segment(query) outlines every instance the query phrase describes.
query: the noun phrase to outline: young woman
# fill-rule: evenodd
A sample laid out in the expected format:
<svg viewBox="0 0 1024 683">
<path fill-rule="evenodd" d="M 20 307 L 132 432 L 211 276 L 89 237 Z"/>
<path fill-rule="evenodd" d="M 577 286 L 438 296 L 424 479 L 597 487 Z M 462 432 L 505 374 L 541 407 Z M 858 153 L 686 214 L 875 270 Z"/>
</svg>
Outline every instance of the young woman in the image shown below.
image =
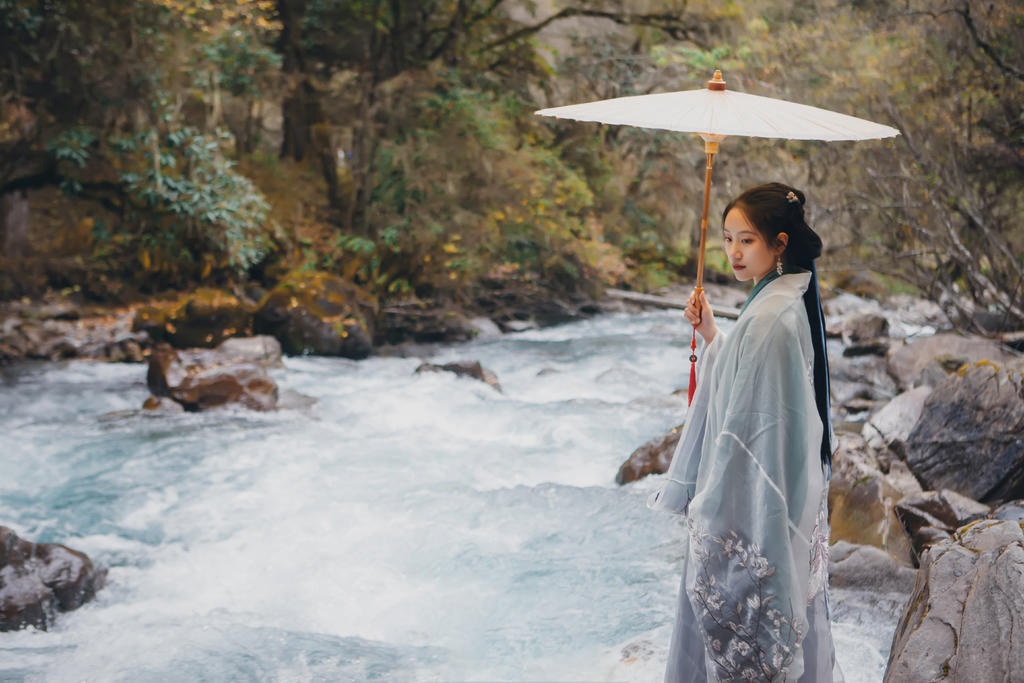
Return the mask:
<svg viewBox="0 0 1024 683">
<path fill-rule="evenodd" d="M 827 492 L 831 452 L 827 364 L 823 321 L 814 266 L 823 244 L 804 219 L 804 194 L 791 187 L 773 182 L 746 190 L 728 205 L 723 213 L 725 250 L 737 279 L 755 284 L 730 334 L 719 331 L 703 292 L 692 297 L 684 315 L 706 342 L 700 363 L 697 390 L 663 488 L 652 497 L 651 507 L 686 515 L 688 529 L 677 617 L 670 647 L 665 683 L 728 681 L 817 682 L 843 680 L 835 663 L 827 606 L 828 541 Z"/>
</svg>

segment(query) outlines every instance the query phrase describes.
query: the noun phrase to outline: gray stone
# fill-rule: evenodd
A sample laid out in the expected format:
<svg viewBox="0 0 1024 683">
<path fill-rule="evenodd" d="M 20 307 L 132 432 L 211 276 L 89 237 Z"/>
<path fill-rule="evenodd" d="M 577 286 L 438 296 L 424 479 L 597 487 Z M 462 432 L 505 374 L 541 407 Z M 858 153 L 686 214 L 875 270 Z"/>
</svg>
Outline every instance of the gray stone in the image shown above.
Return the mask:
<svg viewBox="0 0 1024 683">
<path fill-rule="evenodd" d="M 471 318 L 468 321 L 473 334 L 474 338 L 485 340 L 500 338 L 503 334 L 501 329 L 494 321 L 486 317 L 480 316 Z"/>
<path fill-rule="evenodd" d="M 1024 522 L 1024 500 L 1015 500 L 1003 504 L 992 510 L 989 514 L 989 518 L 993 519 L 1018 522 Z"/>
<path fill-rule="evenodd" d="M 935 490 L 949 488 L 973 499 L 992 504 L 1024 496 L 1024 378 L 1019 374 L 982 361 L 950 376 L 927 397 L 921 417 L 906 440 L 906 462 L 925 488 Z"/>
<path fill-rule="evenodd" d="M 1004 521 L 981 521 L 962 528 L 953 537 L 928 549 L 923 556 L 915 588 L 895 632 L 884 683 L 932 683 L 939 681 L 978 683 L 1021 680 L 1017 677 L 1024 671 L 1024 641 L 1020 636 L 1024 627 L 1024 582 L 1021 575 L 1024 564 L 1024 531 L 1019 523 Z"/>
<path fill-rule="evenodd" d="M 906 439 L 920 418 L 926 397 L 932 392 L 931 387 L 921 386 L 898 395 L 868 419 L 863 428 L 863 435 L 869 447 L 879 451 L 891 447 L 898 452 L 902 452 Z"/>
<path fill-rule="evenodd" d="M 889 554 L 882 550 L 873 546 L 855 544 L 844 541 L 839 541 L 830 547 L 830 584 L 837 588 L 846 588 L 881 593 L 897 593 L 910 594 L 914 587 L 917 575 L 916 570 L 898 562 Z"/>
<path fill-rule="evenodd" d="M 47 543 L 35 543 L 19 538 L 12 529 L 0 526 L 0 631 L 9 631 L 31 626 L 44 630 L 52 625 L 57 613 L 76 609 L 93 598 L 105 582 L 107 570 L 96 568 L 85 554 L 62 545 Z"/>
<path fill-rule="evenodd" d="M 844 319 L 841 334 L 845 344 L 859 343 L 869 341 L 875 341 L 887 336 L 889 331 L 889 324 L 887 318 L 879 313 L 871 312 L 859 312 Z"/>
<path fill-rule="evenodd" d="M 966 364 L 985 360 L 998 364 L 1005 364 L 1019 359 L 1020 355 L 992 341 L 976 337 L 967 337 L 950 333 L 943 333 L 919 338 L 908 344 L 892 346 L 889 357 L 889 370 L 904 390 L 926 383 L 922 379 L 922 372 L 935 358 L 944 358 L 947 365 L 955 366 L 953 370 Z"/>
<path fill-rule="evenodd" d="M 224 340 L 214 351 L 238 361 L 246 361 L 255 363 L 265 367 L 282 367 L 282 350 L 280 342 L 274 337 L 267 335 L 257 335 L 249 337 L 234 337 Z"/>
</svg>

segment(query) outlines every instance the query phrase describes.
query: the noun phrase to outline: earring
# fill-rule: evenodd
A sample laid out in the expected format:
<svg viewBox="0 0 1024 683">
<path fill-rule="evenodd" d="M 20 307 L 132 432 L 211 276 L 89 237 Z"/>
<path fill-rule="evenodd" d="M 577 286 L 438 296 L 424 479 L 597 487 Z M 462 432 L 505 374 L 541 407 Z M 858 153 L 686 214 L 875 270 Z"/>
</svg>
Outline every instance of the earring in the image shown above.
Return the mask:
<svg viewBox="0 0 1024 683">
<path fill-rule="evenodd" d="M 781 260 L 781 256 L 777 256 L 776 272 L 780 277 L 783 273 L 783 265 Z"/>
</svg>

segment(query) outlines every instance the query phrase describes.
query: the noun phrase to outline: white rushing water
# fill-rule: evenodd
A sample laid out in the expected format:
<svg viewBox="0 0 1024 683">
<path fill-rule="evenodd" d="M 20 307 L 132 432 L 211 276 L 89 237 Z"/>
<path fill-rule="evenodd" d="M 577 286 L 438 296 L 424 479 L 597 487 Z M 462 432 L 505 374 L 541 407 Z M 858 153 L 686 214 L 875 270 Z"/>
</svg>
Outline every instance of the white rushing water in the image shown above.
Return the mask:
<svg viewBox="0 0 1024 683">
<path fill-rule="evenodd" d="M 79 362 L 11 367 L 0 374 L 0 521 L 28 540 L 64 543 L 109 568 L 108 585 L 84 608 L 61 616 L 52 630 L 0 633 L 0 682 L 441 681 L 660 681 L 676 596 L 680 520 L 644 507 L 655 478 L 618 488 L 612 479 L 631 450 L 682 420 L 686 399 L 672 395 L 688 378 L 688 337 L 678 314 L 658 313 L 613 316 L 436 350 L 433 363 L 476 358 L 497 374 L 504 392 L 446 373 L 415 373 L 418 358 L 374 358 L 361 362 L 316 358 L 289 359 L 274 374 L 281 386 L 319 399 L 313 408 L 264 414 L 229 409 L 200 414 L 146 415 L 137 410 L 147 395 L 144 366 Z M 852 683 L 880 682 L 896 617 L 867 596 L 835 594 L 838 659 Z"/>
</svg>

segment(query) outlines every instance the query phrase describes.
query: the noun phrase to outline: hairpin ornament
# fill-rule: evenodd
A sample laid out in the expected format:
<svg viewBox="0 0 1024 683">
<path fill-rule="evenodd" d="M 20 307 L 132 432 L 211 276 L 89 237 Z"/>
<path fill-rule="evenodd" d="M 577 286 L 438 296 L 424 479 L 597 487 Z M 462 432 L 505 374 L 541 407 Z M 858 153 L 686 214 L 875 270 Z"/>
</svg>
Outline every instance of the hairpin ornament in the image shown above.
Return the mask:
<svg viewBox="0 0 1024 683">
<path fill-rule="evenodd" d="M 787 201 L 790 203 L 797 203 L 799 200 L 797 196 L 793 191 L 789 191 L 786 196 Z"/>
</svg>

